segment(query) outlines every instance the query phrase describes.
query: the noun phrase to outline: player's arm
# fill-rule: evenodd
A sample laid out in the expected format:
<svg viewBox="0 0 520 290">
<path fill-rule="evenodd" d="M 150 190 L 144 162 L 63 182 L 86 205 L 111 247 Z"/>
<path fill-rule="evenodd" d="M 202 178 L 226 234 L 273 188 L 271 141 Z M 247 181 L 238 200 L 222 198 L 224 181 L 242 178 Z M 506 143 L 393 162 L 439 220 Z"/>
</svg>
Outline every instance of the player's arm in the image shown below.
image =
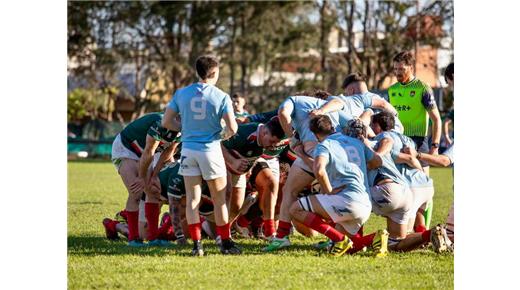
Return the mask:
<svg viewBox="0 0 520 290">
<path fill-rule="evenodd" d="M 344 103 L 340 98 L 334 97 L 330 97 L 328 102 L 326 103 L 318 109 L 313 110 L 309 113 L 311 117 L 312 117 L 338 111 L 343 109 L 344 105 Z"/>
<path fill-rule="evenodd" d="M 453 143 L 449 134 L 449 126 L 452 122 L 453 121 L 449 118 L 445 118 L 445 119 L 443 122 L 443 134 L 445 139 L 449 146 L 450 145 Z"/>
<path fill-rule="evenodd" d="M 383 156 L 389 153 L 392 149 L 394 143 L 393 139 L 385 137 L 378 142 L 378 149 L 374 152 L 376 152 L 380 155 Z"/>
<path fill-rule="evenodd" d="M 382 109 L 390 112 L 395 115 L 397 115 L 397 112 L 395 108 L 388 102 L 384 99 L 378 96 L 374 95 L 372 98 L 372 107 Z"/>
<path fill-rule="evenodd" d="M 226 163 L 232 170 L 237 172 L 238 173 L 244 173 L 247 169 L 248 164 L 248 160 L 247 159 L 240 156 L 237 151 L 237 153 L 235 153 L 241 157 L 238 158 L 234 157 L 230 152 L 228 148 L 221 142 L 221 146 L 224 159 Z M 232 140 L 228 140 L 224 142 L 229 142 Z"/>
<path fill-rule="evenodd" d="M 395 163 L 402 163 L 406 164 L 411 167 L 417 169 L 421 171 L 423 171 L 422 165 L 416 157 L 415 155 L 402 152 L 400 152 L 392 156 Z"/>
<path fill-rule="evenodd" d="M 431 147 L 429 154 L 438 154 L 438 144 L 440 143 L 440 139 L 442 131 L 442 123 L 439 111 L 435 101 L 434 95 L 432 90 L 428 85 L 424 91 L 421 102 L 427 111 L 429 116 L 432 121 L 432 144 L 436 143 L 437 147 Z"/>
<path fill-rule="evenodd" d="M 369 157 L 368 159 L 367 157 L 367 168 L 368 170 L 372 170 L 378 168 L 382 165 L 382 159 L 380 155 L 372 149 L 370 142 L 367 138 L 362 137 L 362 140 L 365 146 L 364 150 L 369 152 L 365 155 Z"/>
<path fill-rule="evenodd" d="M 288 97 L 280 106 L 278 112 L 279 120 L 287 138 L 291 138 L 293 135 L 292 117 L 291 116 L 294 110 L 294 103 L 292 99 Z"/>
<path fill-rule="evenodd" d="M 451 161 L 449 157 L 441 154 L 442 155 L 435 155 L 424 153 L 419 152 L 417 158 L 422 161 L 426 162 L 431 165 L 439 167 L 446 167 L 450 166 L 452 162 Z"/>
<path fill-rule="evenodd" d="M 176 236 L 176 243 L 180 245 L 186 245 L 187 241 L 184 235 L 182 228 L 181 221 L 183 216 L 185 216 L 185 208 L 182 204 L 182 200 L 176 197 L 168 196 L 169 204 L 169 209 L 170 213 L 175 236 Z"/>
<path fill-rule="evenodd" d="M 149 135 L 147 135 L 146 138 L 146 144 L 139 161 L 139 178 L 145 181 L 145 185 L 149 183 L 149 179 L 147 177 L 148 170 L 152 162 L 154 153 L 157 148 L 158 148 L 160 141 L 156 140 L 156 139 Z"/>
<path fill-rule="evenodd" d="M 181 126 L 178 120 L 177 119 L 179 116 L 178 112 L 169 107 L 165 108 L 165 112 L 161 122 L 162 127 L 163 127 L 169 130 L 177 132 L 181 131 Z"/>
<path fill-rule="evenodd" d="M 151 178 L 158 176 L 159 173 L 165 164 L 169 161 L 173 159 L 173 156 L 175 151 L 179 144 L 178 142 L 173 142 L 167 149 L 162 152 L 161 153 L 158 161 L 152 172 Z"/>
<path fill-rule="evenodd" d="M 321 191 L 324 194 L 331 194 L 333 191 L 331 184 L 326 171 L 326 166 L 328 162 L 328 158 L 324 155 L 320 155 L 315 158 L 313 169 L 314 173 L 314 174 L 320 185 Z"/>
<path fill-rule="evenodd" d="M 224 112 L 223 119 L 225 122 L 226 126 L 223 133 L 222 140 L 226 140 L 230 138 L 236 134 L 238 130 L 238 124 L 232 111 L 230 113 L 229 111 L 225 113 Z"/>
</svg>

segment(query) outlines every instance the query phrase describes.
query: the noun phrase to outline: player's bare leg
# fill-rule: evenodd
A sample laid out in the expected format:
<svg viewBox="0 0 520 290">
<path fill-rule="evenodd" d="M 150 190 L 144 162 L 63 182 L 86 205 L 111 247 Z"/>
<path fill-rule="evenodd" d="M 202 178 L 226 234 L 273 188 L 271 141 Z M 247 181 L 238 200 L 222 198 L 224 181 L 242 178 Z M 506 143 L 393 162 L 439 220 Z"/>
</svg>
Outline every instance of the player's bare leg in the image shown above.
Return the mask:
<svg viewBox="0 0 520 290">
<path fill-rule="evenodd" d="M 246 188 L 244 187 L 232 187 L 231 192 L 230 198 L 229 213 L 229 223 L 231 224 L 237 217 L 242 206 L 244 202 Z"/>
<path fill-rule="evenodd" d="M 188 228 L 190 236 L 194 243 L 194 247 L 192 251 L 192 255 L 196 256 L 200 256 L 205 255 L 202 248 L 201 237 L 201 226 L 199 212 L 199 207 L 201 199 L 202 192 L 201 183 L 202 185 L 202 180 L 201 176 L 184 176 L 184 180 L 186 193 L 186 219 L 188 224 Z"/>
<path fill-rule="evenodd" d="M 258 191 L 260 198 L 260 207 L 262 211 L 262 216 L 263 222 L 262 231 L 265 237 L 270 238 L 275 232 L 275 222 L 274 224 L 275 211 L 278 195 L 279 185 L 279 181 L 269 168 L 267 168 L 260 171 L 255 180 L 256 187 Z"/>
<path fill-rule="evenodd" d="M 230 226 L 228 217 L 228 210 L 226 202 L 226 188 L 227 182 L 226 177 L 219 177 L 212 180 L 207 180 L 207 182 L 213 202 L 217 236 L 219 236 L 222 240 L 221 252 L 224 254 L 239 254 L 242 252 L 234 244 L 230 237 Z"/>
<path fill-rule="evenodd" d="M 121 161 L 118 173 L 119 173 L 128 192 L 128 197 L 125 209 L 128 214 L 128 221 L 127 219 L 129 235 L 128 236 L 129 245 L 134 246 L 142 246 L 143 244 L 139 240 L 140 237 L 138 221 L 139 213 L 139 203 L 144 190 L 138 184 L 138 161 L 130 159 L 124 158 Z"/>
</svg>

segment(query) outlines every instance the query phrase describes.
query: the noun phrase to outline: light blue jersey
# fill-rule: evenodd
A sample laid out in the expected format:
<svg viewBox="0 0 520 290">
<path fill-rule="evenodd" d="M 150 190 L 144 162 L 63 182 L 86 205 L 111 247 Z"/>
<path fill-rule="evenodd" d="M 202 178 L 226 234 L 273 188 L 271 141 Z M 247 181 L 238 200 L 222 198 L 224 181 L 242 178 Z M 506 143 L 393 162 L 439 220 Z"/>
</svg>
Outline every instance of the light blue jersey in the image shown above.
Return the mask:
<svg viewBox="0 0 520 290">
<path fill-rule="evenodd" d="M 228 113 L 233 114 L 233 109 L 231 100 L 229 95 L 212 85 L 199 82 L 177 90 L 167 107 L 180 114 L 182 127 L 182 136 L 181 140 L 184 148 L 200 151 L 209 151 L 214 150 L 220 147 L 220 134 L 222 130 L 221 120 L 224 114 Z"/>
<path fill-rule="evenodd" d="M 344 160 L 356 165 L 360 168 L 364 181 L 364 188 L 369 189 L 367 162 L 374 157 L 374 153 L 359 140 L 355 138 L 350 137 L 340 133 L 335 133 L 328 136 L 324 141 L 329 140 L 329 142 L 334 142 L 340 144 L 342 149 L 347 153 L 348 160 Z M 315 149 L 315 157 L 319 155 L 317 149 Z"/>
<path fill-rule="evenodd" d="M 348 96 L 340 95 L 333 98 L 337 98 L 343 101 L 344 105 L 342 109 L 346 113 L 355 117 L 359 117 L 364 111 L 372 106 L 372 99 L 375 95 L 375 97 L 379 97 L 378 95 L 370 92 Z"/>
<path fill-rule="evenodd" d="M 338 194 L 350 199 L 368 204 L 370 203 L 366 185 L 366 180 L 365 176 L 366 168 L 365 156 L 368 155 L 361 146 L 365 146 L 359 140 L 346 136 L 340 133 L 336 133 L 331 135 L 316 146 L 314 159 L 320 156 L 325 157 L 328 162 L 326 166 L 326 172 L 332 187 L 335 188 L 345 186 L 346 188 Z M 363 171 L 360 165 L 364 165 L 365 170 Z"/>
<path fill-rule="evenodd" d="M 324 105 L 326 101 L 318 98 L 305 96 L 290 96 L 281 104 L 279 108 L 283 108 L 292 109 L 291 117 L 293 127 L 299 135 L 301 142 L 313 141 L 317 142 L 318 141 L 315 136 L 309 128 L 310 122 L 310 118 L 309 113 L 313 110 L 317 109 Z M 330 118 L 337 132 L 341 132 L 341 128 L 345 127 L 348 121 L 352 119 L 352 117 L 346 113 L 332 112 L 327 114 Z"/>
<path fill-rule="evenodd" d="M 423 171 L 411 167 L 405 163 L 395 163 L 396 167 L 401 174 L 408 183 L 411 188 L 422 187 L 433 187 L 433 180 L 426 175 Z M 401 134 L 394 131 L 387 131 L 388 135 L 394 142 L 392 150 L 391 155 L 394 160 L 398 157 L 398 155 L 405 146 L 415 149 L 415 142 L 409 137 Z"/>
<path fill-rule="evenodd" d="M 409 184 L 402 175 L 398 169 L 396 165 L 392 156 L 391 152 L 390 152 L 380 157 L 382 158 L 382 164 L 379 168 L 372 170 L 368 172 L 369 185 L 373 186 L 377 185 L 377 182 L 383 179 L 390 179 L 394 182 L 405 186 Z M 382 132 L 374 138 L 374 149 L 376 152 L 379 147 L 379 143 L 382 139 L 386 138 L 393 139 L 390 132 Z"/>
</svg>

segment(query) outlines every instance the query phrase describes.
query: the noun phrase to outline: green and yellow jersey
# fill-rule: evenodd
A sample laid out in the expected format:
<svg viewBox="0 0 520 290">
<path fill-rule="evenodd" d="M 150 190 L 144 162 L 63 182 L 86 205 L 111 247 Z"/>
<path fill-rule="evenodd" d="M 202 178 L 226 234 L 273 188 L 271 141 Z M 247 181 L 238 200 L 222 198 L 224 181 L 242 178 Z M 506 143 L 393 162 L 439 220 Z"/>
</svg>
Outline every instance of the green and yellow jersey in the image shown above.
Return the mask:
<svg viewBox="0 0 520 290">
<path fill-rule="evenodd" d="M 388 93 L 389 101 L 399 113 L 399 119 L 404 127 L 404 135 L 409 136 L 427 136 L 428 130 L 429 118 L 428 111 L 436 107 L 436 104 L 432 89 L 429 85 L 416 78 L 405 84 L 398 82 L 388 88 Z"/>
</svg>

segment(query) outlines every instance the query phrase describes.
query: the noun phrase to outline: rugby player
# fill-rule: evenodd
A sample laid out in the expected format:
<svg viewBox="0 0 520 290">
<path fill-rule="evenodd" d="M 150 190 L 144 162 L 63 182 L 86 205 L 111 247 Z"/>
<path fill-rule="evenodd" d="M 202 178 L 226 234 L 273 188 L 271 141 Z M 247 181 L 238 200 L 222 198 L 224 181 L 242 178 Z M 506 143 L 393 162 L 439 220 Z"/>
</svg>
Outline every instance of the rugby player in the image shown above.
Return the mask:
<svg viewBox="0 0 520 290">
<path fill-rule="evenodd" d="M 163 126 L 174 130 L 173 122 L 177 116 L 181 115 L 182 133 L 182 147 L 179 174 L 183 176 L 185 184 L 187 205 L 186 210 L 186 215 L 191 238 L 194 243 L 192 255 L 197 256 L 204 255 L 201 239 L 201 225 L 199 215 L 199 208 L 201 197 L 201 190 L 202 178 L 207 182 L 214 205 L 217 234 L 223 239 L 220 248 L 222 254 L 240 254 L 241 251 L 230 238 L 230 226 L 228 220 L 228 209 L 226 203 L 226 167 L 220 143 L 221 139 L 225 139 L 234 135 L 238 129 L 229 95 L 225 93 L 215 86 L 219 76 L 219 62 L 214 56 L 201 56 L 196 61 L 196 71 L 199 78 L 199 82 L 177 90 L 167 107 L 163 121 Z M 222 118 L 227 126 L 223 129 L 221 123 Z"/>
<path fill-rule="evenodd" d="M 229 219 L 230 223 L 234 221 L 244 201 L 246 185 L 246 173 L 257 163 L 261 162 L 260 166 L 268 168 L 267 162 L 264 160 L 257 162 L 264 153 L 264 150 L 271 148 L 278 144 L 285 138 L 284 133 L 278 118 L 274 118 L 265 124 L 255 123 L 242 124 L 238 126 L 238 132 L 231 138 L 222 142 L 224 158 L 227 164 L 232 164 L 228 167 L 230 170 L 231 188 L 231 201 L 229 213 Z"/>
<path fill-rule="evenodd" d="M 297 195 L 308 185 L 315 179 L 313 172 L 313 151 L 318 142 L 315 136 L 309 129 L 310 112 L 323 106 L 327 101 L 319 98 L 307 96 L 290 96 L 279 107 L 279 116 L 281 125 L 284 130 L 287 137 L 293 137 L 294 142 L 292 146 L 298 157 L 291 166 L 286 184 L 283 188 L 283 195 L 280 212 L 277 233 L 271 240 L 270 244 L 263 251 L 274 251 L 291 244 L 288 237 L 291 227 L 291 220 L 289 209 L 296 200 Z M 352 118 L 343 112 L 339 111 L 325 114 L 331 118 L 334 128 L 339 131 Z M 295 130 L 296 134 L 293 133 L 293 127 Z"/>
<path fill-rule="evenodd" d="M 246 101 L 244 96 L 240 94 L 236 93 L 230 98 L 232 99 L 232 103 L 235 115 L 237 118 L 242 117 L 246 117 L 250 114 L 245 109 Z"/>
<path fill-rule="evenodd" d="M 162 113 L 150 113 L 128 124 L 116 137 L 112 145 L 112 154 L 111 158 L 129 193 L 125 209 L 128 215 L 128 245 L 134 247 L 139 247 L 144 245 L 139 236 L 139 228 L 138 224 L 139 212 L 139 201 L 143 192 L 146 188 L 150 188 L 151 184 L 152 176 L 156 176 L 159 170 L 164 162 L 171 159 L 176 146 L 171 146 L 178 133 L 179 127 L 176 121 L 172 119 L 172 131 L 161 126 Z M 157 200 L 152 198 L 152 203 L 145 204 L 145 214 L 153 220 L 157 225 L 159 216 Z M 158 164 L 150 175 L 149 168 L 155 152 L 161 152 Z"/>
<path fill-rule="evenodd" d="M 367 109 L 377 109 L 390 111 L 397 116 L 397 111 L 392 105 L 378 95 L 369 91 L 368 90 L 365 77 L 359 73 L 352 73 L 345 78 L 342 85 L 345 95 L 334 96 L 324 105 L 322 107 L 311 112 L 311 117 L 338 110 L 342 110 L 356 118 L 360 118 L 369 127 L 371 112 Z M 398 123 L 397 129 L 402 131 L 402 125 Z"/>
<path fill-rule="evenodd" d="M 320 142 L 316 147 L 314 158 L 314 173 L 320 184 L 322 193 L 308 196 L 299 199 L 291 205 L 290 212 L 292 218 L 317 231 L 327 236 L 333 243 L 330 249 L 331 256 L 341 256 L 357 242 L 357 235 L 363 224 L 368 220 L 372 208 L 366 184 L 366 180 L 362 168 L 366 171 L 368 159 L 368 168 L 375 168 L 381 165 L 381 159 L 378 154 L 370 150 L 358 140 L 335 131 L 333 124 L 328 116 L 321 115 L 310 120 L 309 128 Z M 331 220 L 338 226 L 342 226 L 341 230 L 334 229 L 327 221 Z"/>
</svg>

